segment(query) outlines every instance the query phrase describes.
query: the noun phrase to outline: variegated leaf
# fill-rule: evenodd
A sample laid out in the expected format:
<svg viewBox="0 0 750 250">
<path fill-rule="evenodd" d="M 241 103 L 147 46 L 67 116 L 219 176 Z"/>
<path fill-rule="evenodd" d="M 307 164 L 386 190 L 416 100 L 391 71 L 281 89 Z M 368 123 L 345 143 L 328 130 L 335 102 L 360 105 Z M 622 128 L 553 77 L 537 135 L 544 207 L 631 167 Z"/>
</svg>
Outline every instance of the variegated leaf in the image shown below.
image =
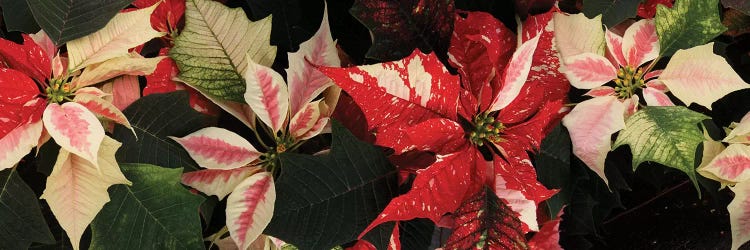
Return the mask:
<svg viewBox="0 0 750 250">
<path fill-rule="evenodd" d="M 69 59 L 68 68 L 73 71 L 81 69 L 89 65 L 106 61 L 113 58 L 128 55 L 129 49 L 142 44 L 154 38 L 162 36 L 164 33 L 154 30 L 150 24 L 150 17 L 157 5 L 144 9 L 117 14 L 108 24 L 98 31 L 89 35 L 71 41 L 67 43 Z"/>
<path fill-rule="evenodd" d="M 97 153 L 105 135 L 103 127 L 94 114 L 82 105 L 75 102 L 68 102 L 61 105 L 54 103 L 49 104 L 44 111 L 42 119 L 45 127 L 50 136 L 64 149 L 83 158 L 96 165 L 98 161 L 97 158 Z"/>
<path fill-rule="evenodd" d="M 273 178 L 269 172 L 261 172 L 251 176 L 240 183 L 230 195 L 227 199 L 226 218 L 226 224 L 232 238 L 241 249 L 247 249 L 250 245 L 260 235 L 271 220 L 273 214 L 276 195 Z"/>
<path fill-rule="evenodd" d="M 132 184 L 123 175 L 115 159 L 115 153 L 121 144 L 113 139 L 105 137 L 98 152 L 98 164 L 94 165 L 86 159 L 70 153 L 66 149 L 61 149 L 51 175 L 47 178 L 47 185 L 41 198 L 46 200 L 58 221 L 69 237 L 74 249 L 78 249 L 81 237 L 88 226 L 101 209 L 110 199 L 107 190 L 111 185 L 120 184 Z"/>
<path fill-rule="evenodd" d="M 600 14 L 592 19 L 587 18 L 583 13 L 577 14 L 573 14 L 555 13 L 553 18 L 555 34 L 555 41 L 563 63 L 567 62 L 568 58 L 585 53 L 592 53 L 598 55 L 604 55 L 605 45 L 605 34 L 603 30 Z"/>
<path fill-rule="evenodd" d="M 253 62 L 248 55 L 248 65 L 244 77 L 247 84 L 244 96 L 246 102 L 261 121 L 271 128 L 274 132 L 278 132 L 282 127 L 288 115 L 289 109 L 289 94 L 286 85 L 282 76 L 270 68 Z"/>
<path fill-rule="evenodd" d="M 12 130 L 0 139 L 0 170 L 2 170 L 14 167 L 23 157 L 29 153 L 31 149 L 38 145 L 38 141 L 42 133 L 43 127 L 41 120 L 37 120 L 36 122 L 29 123 L 21 125 Z"/>
<path fill-rule="evenodd" d="M 188 0 L 186 4 L 185 19 L 185 27 L 182 33 L 175 40 L 175 45 L 170 51 L 170 57 L 174 59 L 180 70 L 179 78 L 189 85 L 198 89 L 203 93 L 215 98 L 244 103 L 245 83 L 242 76 L 246 70 L 248 64 L 247 55 L 255 62 L 265 66 L 272 66 L 276 53 L 276 47 L 270 45 L 271 21 L 270 16 L 252 23 L 240 8 L 231 9 L 218 2 L 207 0 Z"/>
<path fill-rule="evenodd" d="M 178 142 L 201 167 L 211 169 L 226 170 L 238 168 L 246 165 L 259 158 L 261 154 L 245 139 L 238 135 L 226 129 L 214 127 L 207 127 L 181 138 L 169 137 Z"/>
</svg>

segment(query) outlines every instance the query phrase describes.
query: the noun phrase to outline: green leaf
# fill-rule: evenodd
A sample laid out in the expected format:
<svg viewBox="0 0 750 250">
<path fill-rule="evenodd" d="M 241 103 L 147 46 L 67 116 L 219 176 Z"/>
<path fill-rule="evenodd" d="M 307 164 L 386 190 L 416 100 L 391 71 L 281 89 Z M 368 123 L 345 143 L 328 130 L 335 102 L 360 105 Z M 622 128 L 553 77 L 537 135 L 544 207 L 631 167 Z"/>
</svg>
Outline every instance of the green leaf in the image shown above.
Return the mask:
<svg viewBox="0 0 750 250">
<path fill-rule="evenodd" d="M 421 250 L 428 250 L 432 241 L 432 237 L 435 228 L 435 224 L 431 220 L 423 218 L 418 218 L 403 222 L 399 222 L 399 226 L 400 240 L 402 245 L 402 249 Z"/>
<path fill-rule="evenodd" d="M 164 94 L 152 94 L 141 98 L 126 108 L 123 112 L 130 122 L 138 138 L 134 137 L 131 130 L 119 125 L 116 126 L 113 132 L 113 138 L 123 143 L 116 155 L 118 162 L 133 163 L 146 163 L 171 168 L 184 168 L 188 171 L 201 169 L 180 145 L 166 136 L 174 136 L 181 137 L 208 126 L 211 118 L 196 111 L 189 106 L 187 91 L 177 91 Z"/>
<path fill-rule="evenodd" d="M 450 38 L 453 30 L 454 14 L 454 0 L 415 1 L 417 0 L 400 1 L 377 0 L 356 0 L 349 12 L 364 25 L 370 32 L 373 40 L 372 44 L 365 57 L 381 61 L 391 61 L 401 59 L 407 56 L 416 48 L 420 48 L 423 52 L 438 51 L 447 51 Z"/>
<path fill-rule="evenodd" d="M 329 154 L 317 156 L 287 153 L 281 155 L 281 174 L 276 180 L 277 197 L 273 219 L 264 232 L 279 238 L 302 249 L 328 249 L 355 240 L 359 234 L 385 207 L 398 192 L 398 171 L 388 161 L 379 148 L 360 141 L 335 120 L 333 124 L 332 148 Z"/>
<path fill-rule="evenodd" d="M 182 170 L 165 168 L 146 164 L 120 164 L 123 174 L 133 182 L 133 186 L 118 185 L 110 188 L 111 202 L 107 203 L 91 224 L 92 236 L 91 249 L 203 249 L 201 222 L 199 217 L 198 210 L 204 198 L 191 193 L 180 184 Z"/>
<path fill-rule="evenodd" d="M 560 210 L 565 204 L 569 203 L 573 189 L 572 188 L 571 163 L 570 159 L 571 153 L 571 144 L 570 135 L 562 124 L 558 124 L 543 140 L 538 154 L 534 158 L 534 165 L 537 171 L 539 181 L 549 188 L 560 189 L 560 192 L 544 202 L 547 206 L 547 211 L 550 218 L 554 218 Z"/>
<path fill-rule="evenodd" d="M 134 0 L 68 0 L 62 1 L 58 0 L 54 1 L 46 0 L 26 0 L 36 21 L 56 45 L 61 45 L 68 41 L 85 36 L 104 27 L 119 11 L 130 4 Z"/>
<path fill-rule="evenodd" d="M 50 244 L 55 242 L 54 238 L 51 233 L 43 216 L 39 205 L 39 201 L 32 189 L 21 179 L 16 170 L 13 168 L 0 171 L 0 241 L 3 249 L 28 249 L 32 242 L 37 242 Z"/>
<path fill-rule="evenodd" d="M 668 8 L 662 5 L 658 5 L 655 20 L 656 30 L 659 38 L 660 50 L 660 56 L 668 56 L 673 54 L 679 49 L 685 49 L 704 44 L 725 31 L 727 29 L 721 23 L 719 12 L 718 0 L 677 0 L 672 8 Z"/>
<path fill-rule="evenodd" d="M 41 29 L 34 19 L 33 15 L 32 15 L 26 0 L 0 0 L 0 6 L 2 9 L 3 19 L 8 30 L 9 31 L 19 31 L 23 33 L 36 33 Z"/>
<path fill-rule="evenodd" d="M 170 51 L 170 56 L 174 59 L 180 70 L 179 78 L 183 81 L 205 93 L 220 99 L 244 103 L 245 82 L 242 76 L 248 64 L 247 55 L 256 63 L 266 66 L 272 66 L 276 53 L 276 47 L 270 45 L 271 16 L 256 22 L 251 22 L 240 8 L 231 9 L 220 3 L 209 0 L 190 0 L 186 2 L 185 21 L 185 27 L 180 36 L 175 39 L 175 46 Z"/>
<path fill-rule="evenodd" d="M 613 27 L 626 19 L 635 17 L 641 0 L 583 0 L 583 8 L 582 12 L 589 18 L 592 18 L 600 14 L 602 15 L 602 23 L 608 27 Z"/>
<path fill-rule="evenodd" d="M 709 117 L 681 106 L 665 107 L 652 107 L 648 106 L 633 114 L 626 122 L 626 126 L 619 134 L 612 149 L 626 144 L 630 146 L 633 157 L 633 171 L 643 162 L 648 161 L 655 162 L 685 172 L 696 187 L 698 188 L 695 169 L 695 155 L 698 145 L 702 143 L 704 139 L 702 131 L 698 124 Z"/>
</svg>

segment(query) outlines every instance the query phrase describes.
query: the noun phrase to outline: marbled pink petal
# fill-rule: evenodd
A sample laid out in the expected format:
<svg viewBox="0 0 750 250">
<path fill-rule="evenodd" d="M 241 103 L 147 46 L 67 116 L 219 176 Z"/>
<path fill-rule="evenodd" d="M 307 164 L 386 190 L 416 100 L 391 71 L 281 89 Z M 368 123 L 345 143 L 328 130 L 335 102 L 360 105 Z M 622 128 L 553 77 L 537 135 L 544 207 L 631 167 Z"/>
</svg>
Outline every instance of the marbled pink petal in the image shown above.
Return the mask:
<svg viewBox="0 0 750 250">
<path fill-rule="evenodd" d="M 654 88 L 647 87 L 643 89 L 643 93 L 644 99 L 646 102 L 648 106 L 674 106 L 673 102 L 670 99 L 666 94 L 658 89 Z"/>
<path fill-rule="evenodd" d="M 74 97 L 74 102 L 78 103 L 82 105 L 92 112 L 105 118 L 113 121 L 124 126 L 132 131 L 135 136 L 135 132 L 124 114 L 116 107 L 112 103 L 92 94 L 79 94 Z"/>
<path fill-rule="evenodd" d="M 527 79 L 531 68 L 534 53 L 536 49 L 539 40 L 539 36 L 537 36 L 523 43 L 513 54 L 510 63 L 506 66 L 503 78 L 503 85 L 496 96 L 494 98 L 493 102 L 490 106 L 489 111 L 496 111 L 506 107 L 509 104 L 516 98 Z"/>
<path fill-rule="evenodd" d="M 649 88 L 660 91 L 665 93 L 669 91 L 668 87 L 662 82 L 661 81 L 657 79 L 654 79 L 647 82 L 646 83 L 646 87 Z"/>
<path fill-rule="evenodd" d="M 626 107 L 625 116 L 626 118 L 629 117 L 638 111 L 640 98 L 638 95 L 633 95 L 632 97 L 627 99 L 623 101 L 623 103 Z"/>
<path fill-rule="evenodd" d="M 610 96 L 615 94 L 614 88 L 607 86 L 601 86 L 599 87 L 595 87 L 583 95 L 585 95 L 593 97 L 597 97 Z"/>
<path fill-rule="evenodd" d="M 736 183 L 750 181 L 750 146 L 742 144 L 730 144 L 727 148 L 711 160 L 701 171 L 708 172 L 720 179 L 730 183 Z"/>
<path fill-rule="evenodd" d="M 238 135 L 226 129 L 214 127 L 207 127 L 181 138 L 173 137 L 169 137 L 179 143 L 200 166 L 209 169 L 218 169 L 225 170 L 238 168 L 246 165 L 259 158 L 261 154 L 245 139 Z"/>
<path fill-rule="evenodd" d="M 325 106 L 325 103 L 319 100 L 314 102 L 305 104 L 300 111 L 295 114 L 292 118 L 289 125 L 289 132 L 296 138 L 298 138 L 306 133 L 312 129 L 319 120 L 323 117 L 321 113 L 321 104 Z"/>
<path fill-rule="evenodd" d="M 572 86 L 581 89 L 590 89 L 601 86 L 615 78 L 617 74 L 617 70 L 608 59 L 599 55 L 591 53 L 585 53 L 568 58 L 560 70 L 566 75 Z"/>
<path fill-rule="evenodd" d="M 653 70 L 646 73 L 643 78 L 644 80 L 648 80 L 659 77 L 663 71 L 664 70 Z"/>
<path fill-rule="evenodd" d="M 43 129 L 42 121 L 33 122 L 21 125 L 12 130 L 0 139 L 0 171 L 14 167 L 22 158 L 28 154 L 31 149 L 38 145 L 38 140 L 42 133 L 42 127 Z"/>
<path fill-rule="evenodd" d="M 330 133 L 330 117 L 325 116 L 327 117 L 321 117 L 307 132 L 303 134 L 298 137 L 299 140 L 306 140 L 311 138 L 322 133 L 328 129 L 326 133 Z"/>
<path fill-rule="evenodd" d="M 85 159 L 98 166 L 97 153 L 105 134 L 103 127 L 95 115 L 82 105 L 74 102 L 68 102 L 61 105 L 54 103 L 49 104 L 44 111 L 42 119 L 46 129 L 55 142 L 68 151 Z"/>
<path fill-rule="evenodd" d="M 208 195 L 216 195 L 221 200 L 234 190 L 237 185 L 250 175 L 261 170 L 259 167 L 242 167 L 228 170 L 208 169 L 190 172 L 183 174 L 182 178 L 182 183 L 196 189 L 201 192 Z"/>
<path fill-rule="evenodd" d="M 82 94 L 86 94 L 93 95 L 99 97 L 103 97 L 111 95 L 111 94 L 106 93 L 100 89 L 95 87 L 84 87 L 75 91 L 74 95 Z"/>
<path fill-rule="evenodd" d="M 324 8 L 323 18 L 319 29 L 310 39 L 302 43 L 298 51 L 288 55 L 289 67 L 287 70 L 287 75 L 290 99 L 290 108 L 292 114 L 298 113 L 306 104 L 310 102 L 324 91 L 329 86 L 334 84 L 328 77 L 311 65 L 336 67 L 340 67 L 340 61 L 336 47 L 331 35 L 328 20 L 327 8 Z"/>
<path fill-rule="evenodd" d="M 608 30 L 607 30 L 605 34 L 607 46 L 608 51 L 620 66 L 626 66 L 627 62 L 623 54 L 622 46 L 623 38 L 620 36 Z"/>
<path fill-rule="evenodd" d="M 678 50 L 672 57 L 664 70 L 658 79 L 666 85 L 673 95 L 686 104 L 696 103 L 710 109 L 713 102 L 736 90 L 745 89 L 749 87 L 727 62 L 724 58 L 713 53 L 713 42 L 709 44 L 698 46 L 685 50 Z"/>
<path fill-rule="evenodd" d="M 649 61 L 653 60 L 658 56 L 660 49 L 654 21 L 650 19 L 642 19 L 632 24 L 625 32 L 622 43 L 622 52 L 626 60 L 627 64 L 633 67 L 637 67 Z"/>
<path fill-rule="evenodd" d="M 731 249 L 734 250 L 738 249 L 745 243 L 750 240 L 750 182 L 743 182 L 729 188 L 734 192 L 735 196 L 734 198 L 727 207 L 729 214 L 732 233 L 732 245 Z"/>
<path fill-rule="evenodd" d="M 569 131 L 573 147 L 573 153 L 598 175 L 608 184 L 608 181 L 604 173 L 605 161 L 607 154 L 611 149 L 611 135 L 619 131 L 625 127 L 624 119 L 623 115 L 626 110 L 626 106 L 613 96 L 599 97 L 584 101 L 575 106 L 571 112 L 563 118 L 562 122 Z"/>
<path fill-rule="evenodd" d="M 112 84 L 112 93 L 113 97 L 112 102 L 119 110 L 123 110 L 131 104 L 141 97 L 141 91 L 137 75 L 125 75 L 120 77 L 115 78 Z"/>
<path fill-rule="evenodd" d="M 289 95 L 283 77 L 272 69 L 256 63 L 248 58 L 248 66 L 244 75 L 247 85 L 244 97 L 249 106 L 262 122 L 269 126 L 275 133 L 281 129 L 289 111 Z"/>
<path fill-rule="evenodd" d="M 226 224 L 232 238 L 240 247 L 240 249 L 248 249 L 249 245 L 261 234 L 272 218 L 274 209 L 274 204 L 276 196 L 273 178 L 269 172 L 261 172 L 248 177 L 237 186 L 227 199 L 226 218 Z"/>
<path fill-rule="evenodd" d="M 750 112 L 748 112 L 740 121 L 734 129 L 728 133 L 726 137 L 722 140 L 725 142 L 736 143 L 750 143 Z"/>
</svg>

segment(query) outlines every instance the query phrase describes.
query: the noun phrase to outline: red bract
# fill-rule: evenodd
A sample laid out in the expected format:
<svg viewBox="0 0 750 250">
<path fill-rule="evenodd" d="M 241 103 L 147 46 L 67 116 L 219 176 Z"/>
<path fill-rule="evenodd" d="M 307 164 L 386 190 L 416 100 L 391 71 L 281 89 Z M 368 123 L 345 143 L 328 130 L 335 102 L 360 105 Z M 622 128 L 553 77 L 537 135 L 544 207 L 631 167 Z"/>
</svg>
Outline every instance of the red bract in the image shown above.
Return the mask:
<svg viewBox="0 0 750 250">
<path fill-rule="evenodd" d="M 137 9 L 146 8 L 152 6 L 158 2 L 162 2 L 154 11 L 151 16 L 151 24 L 154 29 L 158 31 L 170 33 L 177 30 L 180 19 L 182 18 L 185 11 L 185 0 L 137 0 L 132 3 Z"/>
<path fill-rule="evenodd" d="M 646 18 L 652 18 L 655 16 L 656 12 L 657 5 L 663 5 L 667 7 L 671 8 L 674 2 L 674 0 L 646 0 L 641 3 L 638 8 L 637 14 L 639 17 Z"/>
<path fill-rule="evenodd" d="M 394 199 L 362 235 L 381 223 L 419 218 L 428 218 L 436 222 L 447 213 L 455 212 L 465 200 L 481 191 L 483 186 L 488 186 L 516 212 L 520 214 L 525 225 L 522 231 L 537 230 L 535 213 L 537 204 L 555 194 L 539 183 L 527 152 L 537 148 L 550 125 L 560 119 L 560 111 L 568 82 L 557 71 L 556 52 L 552 46 L 551 13 L 529 18 L 528 25 L 532 30 L 521 34 L 523 44 L 514 51 L 515 45 L 509 31 L 487 13 L 468 12 L 465 18 L 457 17 L 449 56 L 452 64 L 458 68 L 460 78 L 450 74 L 434 54 L 423 54 L 418 51 L 399 61 L 348 68 L 319 67 L 321 71 L 333 79 L 361 108 L 367 121 L 368 130 L 376 135 L 376 144 L 393 148 L 397 154 L 415 151 L 430 151 L 436 154 L 436 161 L 427 168 L 416 171 L 416 177 L 409 192 Z M 494 154 L 493 159 L 485 159 L 482 152 Z"/>
</svg>

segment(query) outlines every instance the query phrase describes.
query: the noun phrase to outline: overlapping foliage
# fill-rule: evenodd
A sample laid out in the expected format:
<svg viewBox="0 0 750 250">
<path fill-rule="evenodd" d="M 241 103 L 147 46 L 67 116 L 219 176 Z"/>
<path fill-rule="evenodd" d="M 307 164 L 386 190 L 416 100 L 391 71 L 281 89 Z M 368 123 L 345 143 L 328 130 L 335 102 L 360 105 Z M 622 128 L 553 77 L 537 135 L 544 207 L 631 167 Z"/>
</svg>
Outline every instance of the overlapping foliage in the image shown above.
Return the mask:
<svg viewBox="0 0 750 250">
<path fill-rule="evenodd" d="M 498 12 L 496 6 L 456 0 L 424 1 L 354 0 L 350 6 L 320 0 L 320 5 L 292 0 L 270 4 L 263 2 L 198 0 L 0 1 L 4 22 L 0 44 L 0 164 L 0 248 L 24 249 L 33 246 L 121 249 L 289 249 L 419 249 L 440 247 L 451 249 L 561 249 L 560 229 L 594 215 L 594 202 L 607 213 L 617 202 L 618 188 L 626 184 L 613 171 L 612 161 L 632 162 L 632 172 L 642 165 L 672 168 L 685 173 L 700 195 L 707 178 L 735 193 L 728 207 L 733 250 L 750 240 L 750 107 L 740 107 L 741 113 L 724 114 L 729 98 L 747 97 L 747 74 L 738 74 L 736 60 L 722 55 L 723 42 L 750 26 L 740 21 L 749 8 L 734 1 L 721 1 L 732 11 L 721 10 L 719 0 L 582 1 L 579 11 L 571 1 L 515 1 L 518 18 Z M 307 31 L 289 16 L 291 5 L 319 25 Z M 430 234 L 450 234 L 430 242 Z"/>
</svg>

